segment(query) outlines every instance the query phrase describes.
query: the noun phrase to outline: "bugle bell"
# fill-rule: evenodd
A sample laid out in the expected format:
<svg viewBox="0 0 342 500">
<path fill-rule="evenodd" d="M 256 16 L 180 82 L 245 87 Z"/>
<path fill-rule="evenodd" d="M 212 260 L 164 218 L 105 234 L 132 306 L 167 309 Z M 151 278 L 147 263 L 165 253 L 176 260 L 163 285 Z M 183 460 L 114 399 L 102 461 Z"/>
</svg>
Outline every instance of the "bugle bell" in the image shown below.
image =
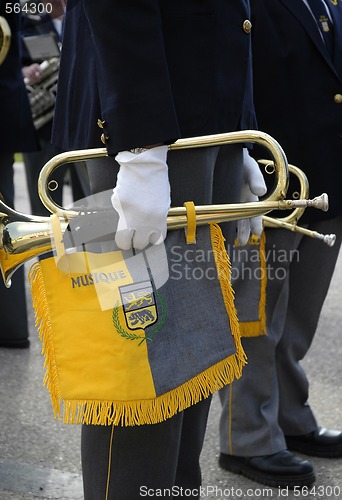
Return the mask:
<svg viewBox="0 0 342 500">
<path fill-rule="evenodd" d="M 169 150 L 214 146 L 224 144 L 244 143 L 248 142 L 257 143 L 268 150 L 273 159 L 275 167 L 275 184 L 265 200 L 253 203 L 242 203 L 221 205 L 195 206 L 197 224 L 201 225 L 213 222 L 221 222 L 253 217 L 265 214 L 272 210 L 291 209 L 301 206 L 313 206 L 322 210 L 327 210 L 327 201 L 325 196 L 319 197 L 313 200 L 285 200 L 288 183 L 288 166 L 286 156 L 280 145 L 272 137 L 265 133 L 257 131 L 243 131 L 179 140 L 169 146 Z M 5 285 L 10 287 L 10 279 L 17 269 L 29 259 L 52 250 L 52 233 L 49 223 L 50 217 L 39 217 L 18 213 L 0 201 L 0 265 Z M 55 203 L 49 193 L 49 178 L 55 169 L 67 163 L 103 157 L 107 156 L 107 149 L 99 148 L 62 153 L 49 160 L 41 171 L 38 184 L 38 190 L 43 203 L 50 212 L 57 214 L 60 218 L 63 231 L 68 226 L 68 219 L 81 215 L 80 211 L 66 210 Z M 170 209 L 167 220 L 168 230 L 183 228 L 187 226 L 186 207 L 175 207 Z"/>
</svg>

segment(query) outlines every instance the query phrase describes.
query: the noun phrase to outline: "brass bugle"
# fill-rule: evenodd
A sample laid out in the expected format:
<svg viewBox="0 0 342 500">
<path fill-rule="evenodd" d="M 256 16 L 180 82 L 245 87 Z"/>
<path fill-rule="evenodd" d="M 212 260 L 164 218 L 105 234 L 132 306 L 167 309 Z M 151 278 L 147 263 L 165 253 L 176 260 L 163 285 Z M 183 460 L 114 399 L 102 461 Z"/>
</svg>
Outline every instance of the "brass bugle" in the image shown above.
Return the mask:
<svg viewBox="0 0 342 500">
<path fill-rule="evenodd" d="M 323 234 L 316 231 L 298 225 L 299 220 L 305 211 L 305 207 L 297 207 L 284 217 L 273 217 L 265 215 L 262 216 L 264 227 L 275 228 L 281 228 L 302 234 L 309 237 L 321 240 L 324 243 L 331 247 L 335 244 L 336 238 L 336 234 Z M 289 172 L 297 177 L 300 187 L 299 198 L 307 199 L 309 195 L 309 182 L 305 172 L 294 165 L 288 164 Z M 261 165 L 265 165 L 266 170 L 271 167 L 272 171 L 274 168 L 274 163 L 268 160 L 257 160 Z"/>
<path fill-rule="evenodd" d="M 279 144 L 272 137 L 265 133 L 257 131 L 242 131 L 180 140 L 169 146 L 170 150 L 200 147 L 208 147 L 223 144 L 244 143 L 248 142 L 257 143 L 266 148 L 272 156 L 275 167 L 275 185 L 265 200 L 254 203 L 200 206 L 195 207 L 197 224 L 201 225 L 213 222 L 221 222 L 262 215 L 276 209 L 292 209 L 298 206 L 315 206 L 322 209 L 326 209 L 326 200 L 284 200 L 288 185 L 288 166 L 286 156 Z M 18 213 L 0 201 L 0 266 L 5 284 L 9 287 L 11 278 L 17 269 L 27 261 L 32 258 L 53 250 L 51 239 L 50 217 L 40 217 Z M 49 194 L 49 177 L 55 169 L 66 163 L 103 157 L 107 156 L 107 150 L 103 148 L 62 153 L 49 160 L 41 171 L 38 184 L 38 190 L 43 203 L 51 213 L 57 213 L 61 220 L 62 231 L 66 228 L 68 219 L 79 215 L 79 211 L 71 210 L 66 210 L 54 203 Z M 176 207 L 170 209 L 167 221 L 169 230 L 187 227 L 186 207 Z"/>
<path fill-rule="evenodd" d="M 204 147 L 208 147 L 225 144 L 248 143 L 257 143 L 267 149 L 273 157 L 275 180 L 274 185 L 266 198 L 258 202 L 195 206 L 197 226 L 213 222 L 224 222 L 253 217 L 265 214 L 273 210 L 289 210 L 303 208 L 310 206 L 324 211 L 328 210 L 328 199 L 326 193 L 311 200 L 307 199 L 289 200 L 284 199 L 288 188 L 289 169 L 285 154 L 278 142 L 271 136 L 263 132 L 251 130 L 181 139 L 170 145 L 168 150 L 177 150 Z M 59 167 L 68 163 L 96 159 L 107 156 L 107 148 L 97 148 L 93 149 L 79 150 L 62 153 L 49 160 L 42 169 L 38 181 L 38 192 L 44 206 L 51 212 L 67 218 L 77 216 L 77 211 L 67 210 L 55 203 L 49 192 L 49 185 L 56 182 L 49 180 L 52 173 Z M 187 225 L 186 207 L 174 207 L 169 210 L 167 222 L 168 230 L 183 228 Z"/>
<path fill-rule="evenodd" d="M 243 131 L 181 139 L 168 146 L 170 150 L 178 150 L 214 146 L 227 144 L 248 143 L 257 143 L 268 150 L 273 159 L 275 170 L 275 182 L 266 199 L 256 204 L 251 204 L 217 205 L 213 206 L 209 205 L 196 208 L 198 224 L 211 222 L 214 220 L 208 215 L 220 212 L 220 222 L 261 215 L 275 209 L 291 209 L 284 200 L 288 187 L 288 165 L 285 153 L 277 141 L 269 135 L 263 132 L 252 130 Z M 38 192 L 44 206 L 52 213 L 57 213 L 68 218 L 78 214 L 74 211 L 67 210 L 55 203 L 49 192 L 49 185 L 56 182 L 49 179 L 53 172 L 62 165 L 79 161 L 102 158 L 107 156 L 107 148 L 90 149 L 71 151 L 59 154 L 47 162 L 41 170 L 38 181 Z M 186 215 L 185 207 L 171 208 L 169 215 L 173 217 L 182 217 Z M 279 200 L 282 200 L 281 206 L 277 205 Z"/>
</svg>

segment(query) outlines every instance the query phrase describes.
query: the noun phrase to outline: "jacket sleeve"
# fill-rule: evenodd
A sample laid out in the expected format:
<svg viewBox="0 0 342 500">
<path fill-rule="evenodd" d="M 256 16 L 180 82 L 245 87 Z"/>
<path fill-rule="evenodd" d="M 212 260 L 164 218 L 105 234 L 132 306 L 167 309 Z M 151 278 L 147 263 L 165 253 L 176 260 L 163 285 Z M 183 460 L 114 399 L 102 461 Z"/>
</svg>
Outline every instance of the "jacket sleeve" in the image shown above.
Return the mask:
<svg viewBox="0 0 342 500">
<path fill-rule="evenodd" d="M 102 114 L 101 119 L 105 121 L 104 132 L 107 137 L 106 144 L 109 154 L 114 154 L 119 151 L 155 143 L 172 141 L 180 135 L 178 122 L 174 105 L 165 51 L 162 19 L 158 0 L 83 0 L 85 13 L 91 34 L 95 52 L 99 92 Z"/>
</svg>

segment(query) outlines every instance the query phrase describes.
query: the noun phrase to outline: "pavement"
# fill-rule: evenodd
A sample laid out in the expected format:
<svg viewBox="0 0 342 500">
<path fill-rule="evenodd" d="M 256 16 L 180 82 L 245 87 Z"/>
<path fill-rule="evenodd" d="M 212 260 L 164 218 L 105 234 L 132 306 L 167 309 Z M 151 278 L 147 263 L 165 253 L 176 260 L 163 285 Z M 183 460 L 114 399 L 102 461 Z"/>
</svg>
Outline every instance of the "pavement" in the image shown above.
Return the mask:
<svg viewBox="0 0 342 500">
<path fill-rule="evenodd" d="M 80 427 L 76 425 L 64 425 L 53 418 L 49 395 L 43 384 L 43 361 L 40 344 L 35 327 L 30 295 L 27 289 L 31 345 L 29 349 L 20 350 L 0 348 L 0 500 L 30 500 L 37 499 L 83 500 L 80 455 Z M 330 290 L 327 297 L 313 344 L 303 364 L 310 380 L 310 403 L 321 426 L 334 428 L 342 428 L 342 390 L 341 337 L 342 309 L 341 304 L 342 256 L 340 256 Z M 240 476 L 223 471 L 217 465 L 218 452 L 218 426 L 220 407 L 217 394 L 213 399 L 203 453 L 201 458 L 203 477 L 203 498 L 246 498 L 250 499 L 271 498 L 335 499 L 342 498 L 342 459 L 309 458 L 315 468 L 317 479 L 314 488 L 291 491 L 263 486 Z M 16 209 L 29 214 L 23 164 L 15 163 Z"/>
</svg>

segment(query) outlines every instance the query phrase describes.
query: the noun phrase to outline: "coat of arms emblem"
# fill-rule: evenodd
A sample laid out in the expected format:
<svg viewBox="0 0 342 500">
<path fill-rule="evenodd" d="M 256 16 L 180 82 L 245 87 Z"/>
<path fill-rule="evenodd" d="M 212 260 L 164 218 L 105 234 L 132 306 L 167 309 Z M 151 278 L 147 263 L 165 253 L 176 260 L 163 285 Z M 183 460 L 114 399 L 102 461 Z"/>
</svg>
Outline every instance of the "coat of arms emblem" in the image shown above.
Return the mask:
<svg viewBox="0 0 342 500">
<path fill-rule="evenodd" d="M 158 292 L 154 290 L 153 286 L 151 281 L 142 281 L 144 282 L 135 283 L 119 287 L 121 306 L 117 304 L 114 308 L 112 317 L 116 331 L 124 338 L 128 340 L 141 340 L 140 344 L 146 340 L 153 341 L 153 335 L 161 330 L 165 323 L 166 317 L 166 310 L 163 298 Z M 119 308 L 121 307 L 124 315 L 127 330 L 123 328 L 122 320 L 119 319 Z M 156 323 L 158 323 L 154 329 L 147 329 Z M 161 316 L 159 319 L 158 310 L 158 306 L 161 312 Z"/>
<path fill-rule="evenodd" d="M 120 294 L 126 321 L 127 326 L 130 330 L 145 329 L 158 321 L 158 315 L 156 305 L 155 296 L 151 281 L 146 281 L 144 282 L 136 283 L 120 287 Z"/>
</svg>

